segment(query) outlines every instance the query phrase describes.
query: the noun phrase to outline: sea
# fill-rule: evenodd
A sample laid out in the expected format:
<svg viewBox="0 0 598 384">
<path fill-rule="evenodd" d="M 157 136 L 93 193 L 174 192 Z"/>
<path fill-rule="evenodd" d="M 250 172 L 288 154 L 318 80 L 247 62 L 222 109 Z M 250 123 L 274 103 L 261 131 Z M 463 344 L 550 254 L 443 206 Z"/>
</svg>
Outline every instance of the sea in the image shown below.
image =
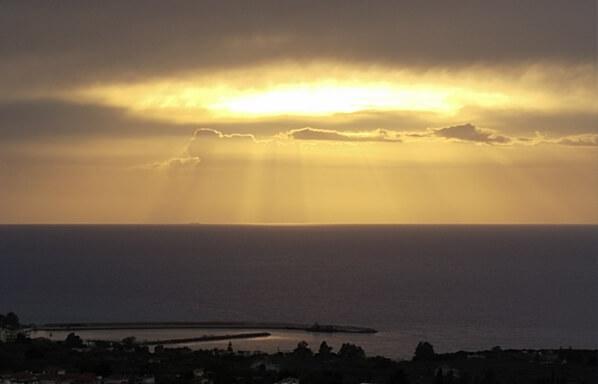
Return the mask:
<svg viewBox="0 0 598 384">
<path fill-rule="evenodd" d="M 555 348 L 598 348 L 598 226 L 470 225 L 238 225 L 4 225 L 0 227 L 0 313 L 16 312 L 22 323 L 157 321 L 289 322 L 364 326 L 378 330 L 376 334 L 312 333 L 304 331 L 270 330 L 270 337 L 231 341 L 235 351 L 291 351 L 300 340 L 316 351 L 323 340 L 337 350 L 344 342 L 361 346 L 369 356 L 379 355 L 397 359 L 410 359 L 419 341 L 429 341 L 437 352 L 486 350 L 494 347 L 526 349 Z M 179 330 L 77 331 L 85 339 L 121 339 L 131 335 L 142 341 L 224 334 L 232 330 Z M 228 341 L 187 343 L 183 345 L 195 349 L 226 348 Z M 63 339 L 67 332 L 36 332 L 35 336 Z"/>
</svg>

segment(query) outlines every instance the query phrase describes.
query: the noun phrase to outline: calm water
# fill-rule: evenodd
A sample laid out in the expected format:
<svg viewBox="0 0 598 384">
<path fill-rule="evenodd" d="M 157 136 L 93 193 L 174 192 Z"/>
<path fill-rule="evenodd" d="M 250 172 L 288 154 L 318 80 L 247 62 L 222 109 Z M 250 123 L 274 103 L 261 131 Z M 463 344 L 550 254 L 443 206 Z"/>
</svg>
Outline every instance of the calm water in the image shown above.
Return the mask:
<svg viewBox="0 0 598 384">
<path fill-rule="evenodd" d="M 297 332 L 273 332 L 272 338 L 232 342 L 240 349 L 289 350 L 302 338 L 314 349 L 324 338 L 334 345 L 349 341 L 362 345 L 368 353 L 409 358 L 419 340 L 429 340 L 438 351 L 490 348 L 496 346 L 519 348 L 598 347 L 598 227 L 580 226 L 314 226 L 295 227 L 243 226 L 0 226 L 0 312 L 15 311 L 24 322 L 132 321 L 257 321 L 349 324 L 377 328 L 380 332 L 374 335 L 326 335 Z M 139 338 L 163 338 L 177 332 L 186 337 L 191 331 L 155 331 L 148 334 L 138 333 Z M 123 338 L 118 332 L 103 337 Z M 201 330 L 199 335 L 215 333 Z"/>
</svg>

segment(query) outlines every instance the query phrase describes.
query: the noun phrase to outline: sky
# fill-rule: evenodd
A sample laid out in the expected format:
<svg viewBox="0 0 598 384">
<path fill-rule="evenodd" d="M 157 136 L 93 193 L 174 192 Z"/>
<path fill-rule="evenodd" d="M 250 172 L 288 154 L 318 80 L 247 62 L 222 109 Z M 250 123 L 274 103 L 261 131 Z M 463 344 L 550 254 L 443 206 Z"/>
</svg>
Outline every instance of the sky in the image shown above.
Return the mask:
<svg viewBox="0 0 598 384">
<path fill-rule="evenodd" d="M 319 223 L 482 224 L 598 224 L 598 130 L 597 3 L 593 0 L 561 1 L 329 1 L 4 1 L 0 0 L 0 223 L 125 223 L 306 224 Z"/>
</svg>

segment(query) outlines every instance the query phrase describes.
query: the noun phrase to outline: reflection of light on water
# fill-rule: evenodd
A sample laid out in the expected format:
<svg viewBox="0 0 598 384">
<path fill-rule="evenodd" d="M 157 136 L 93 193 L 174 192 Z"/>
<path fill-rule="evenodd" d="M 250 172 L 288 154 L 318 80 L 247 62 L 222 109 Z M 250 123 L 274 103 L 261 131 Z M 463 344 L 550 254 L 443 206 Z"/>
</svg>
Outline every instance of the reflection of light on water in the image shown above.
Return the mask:
<svg viewBox="0 0 598 384">
<path fill-rule="evenodd" d="M 338 351 L 343 343 L 351 343 L 363 347 L 365 351 L 373 356 L 377 354 L 387 355 L 391 357 L 398 356 L 396 351 L 391 350 L 389 355 L 384 351 L 376 349 L 380 342 L 380 334 L 356 334 L 334 333 L 313 333 L 301 331 L 286 330 L 282 331 L 264 330 L 272 334 L 267 337 L 244 339 L 239 339 L 205 342 L 196 342 L 183 344 L 169 345 L 169 347 L 187 347 L 191 349 L 204 349 L 208 350 L 217 349 L 223 350 L 227 348 L 230 341 L 235 352 L 263 352 L 267 353 L 288 352 L 292 352 L 297 346 L 298 342 L 304 341 L 308 343 L 308 348 L 315 352 L 319 349 L 320 344 L 324 341 L 333 348 L 333 351 Z"/>
<path fill-rule="evenodd" d="M 271 334 L 268 338 L 268 339 L 273 340 L 287 340 L 291 339 L 291 337 L 287 335 L 275 334 Z"/>
<path fill-rule="evenodd" d="M 312 333 L 298 330 L 238 329 L 184 329 L 146 330 L 132 329 L 130 330 L 80 330 L 54 331 L 50 332 L 42 331 L 33 332 L 31 337 L 43 337 L 58 341 L 65 340 L 68 334 L 73 332 L 79 335 L 84 340 L 97 340 L 120 341 L 126 337 L 133 336 L 139 341 L 152 341 L 182 338 L 201 337 L 207 335 L 223 335 L 248 332 L 269 332 L 270 336 L 257 338 L 210 341 L 203 341 L 163 345 L 167 348 L 176 348 L 185 347 L 194 350 L 211 350 L 215 349 L 226 350 L 230 341 L 234 351 L 275 353 L 280 352 L 292 352 L 300 341 L 306 341 L 310 349 L 316 352 L 323 341 L 333 348 L 334 353 L 338 351 L 343 343 L 351 343 L 362 347 L 369 356 L 382 355 L 392 358 L 397 357 L 410 358 L 420 336 L 398 333 L 380 332 L 376 334 L 317 333 Z M 154 350 L 152 345 L 149 350 Z"/>
</svg>

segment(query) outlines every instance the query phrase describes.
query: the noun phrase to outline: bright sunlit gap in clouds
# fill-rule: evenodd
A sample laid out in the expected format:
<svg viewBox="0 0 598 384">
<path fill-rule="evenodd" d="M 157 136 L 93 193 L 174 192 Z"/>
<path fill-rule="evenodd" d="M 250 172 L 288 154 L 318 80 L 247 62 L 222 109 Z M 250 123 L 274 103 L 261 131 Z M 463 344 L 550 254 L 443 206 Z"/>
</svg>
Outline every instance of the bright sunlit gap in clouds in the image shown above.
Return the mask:
<svg viewBox="0 0 598 384">
<path fill-rule="evenodd" d="M 446 101 L 451 92 L 447 90 L 409 89 L 403 89 L 389 85 L 354 86 L 312 85 L 301 85 L 269 90 L 262 93 L 233 96 L 221 101 L 209 104 L 208 108 L 219 114 L 270 115 L 288 114 L 299 115 L 322 115 L 338 113 L 349 113 L 366 110 L 410 110 L 414 111 L 429 110 L 440 112 L 449 112 L 455 108 Z"/>
<path fill-rule="evenodd" d="M 558 81 L 562 73 L 561 68 L 531 66 L 509 74 L 500 73 L 489 68 L 472 68 L 464 72 L 429 71 L 422 74 L 405 70 L 382 68 L 357 68 L 346 65 L 326 63 L 316 63 L 303 69 L 284 63 L 278 66 L 246 68 L 242 71 L 223 71 L 206 74 L 189 74 L 183 77 L 154 79 L 143 82 L 94 85 L 62 94 L 62 98 L 79 101 L 84 100 L 124 108 L 138 115 L 178 122 L 217 121 L 280 116 L 328 116 L 361 112 L 407 111 L 411 113 L 428 112 L 444 117 L 444 125 L 449 117 L 454 121 L 460 121 L 460 113 L 464 108 L 515 109 L 525 106 L 540 111 L 558 110 L 573 111 L 588 111 L 596 108 L 596 100 L 589 96 L 590 88 L 586 84 L 594 77 L 587 67 L 571 68 L 576 77 L 575 83 L 569 85 L 564 95 Z"/>
</svg>

